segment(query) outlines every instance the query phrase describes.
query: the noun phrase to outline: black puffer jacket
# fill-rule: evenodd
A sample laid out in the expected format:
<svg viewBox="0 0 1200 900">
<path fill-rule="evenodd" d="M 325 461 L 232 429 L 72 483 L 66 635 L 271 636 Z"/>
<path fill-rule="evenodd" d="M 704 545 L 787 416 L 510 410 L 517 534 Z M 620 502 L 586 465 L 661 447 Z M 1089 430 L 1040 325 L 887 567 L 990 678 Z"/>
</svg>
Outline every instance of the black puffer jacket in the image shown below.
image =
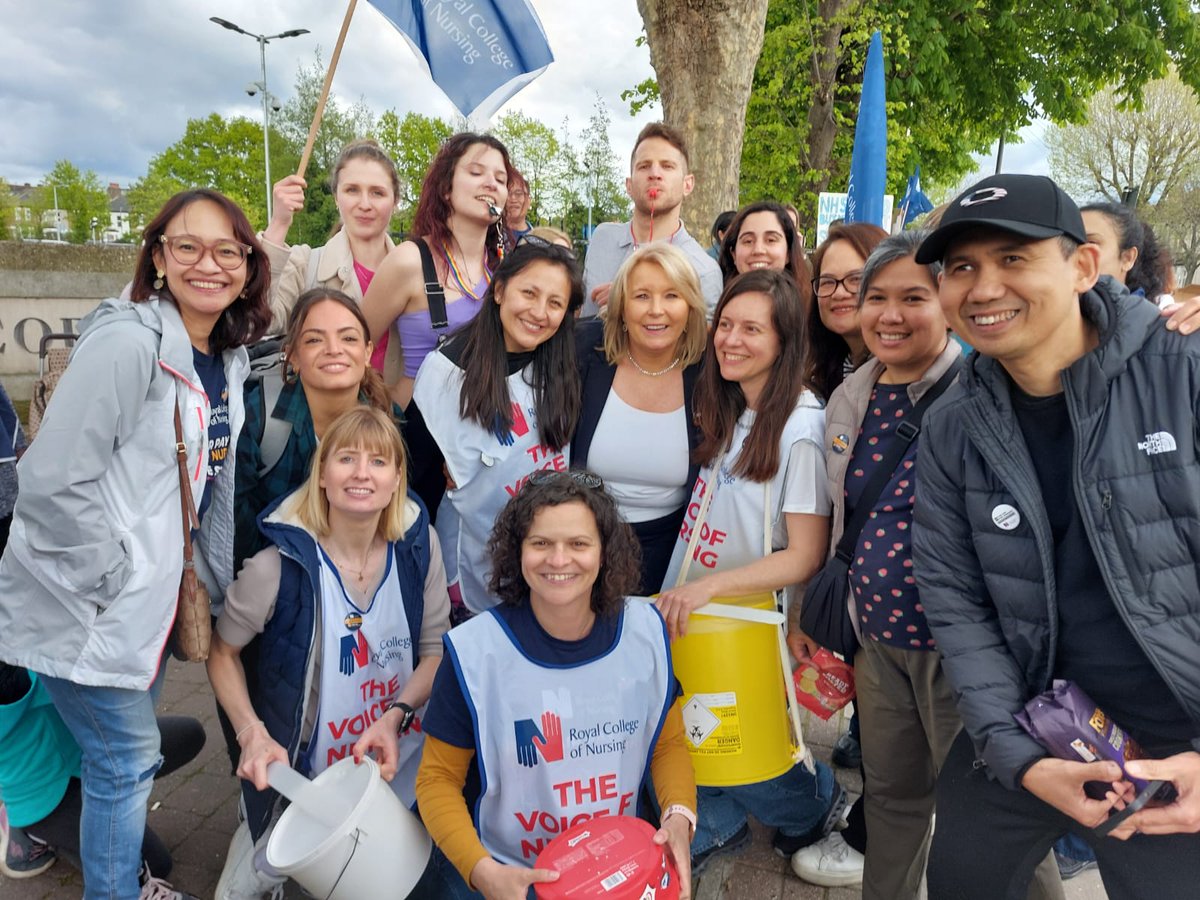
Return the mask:
<svg viewBox="0 0 1200 900">
<path fill-rule="evenodd" d="M 959 711 L 982 759 L 1001 782 L 1012 788 L 1023 768 L 1046 752 L 1014 723 L 1013 716 L 1032 696 L 1048 688 L 1054 668 L 1058 626 L 1053 541 L 1037 478 L 1011 404 L 1007 379 L 998 362 L 975 354 L 968 360 L 964 375 L 928 413 L 921 443 L 913 541 L 915 571 L 923 603 L 949 677 L 959 695 Z M 1063 384 L 1076 439 L 1073 486 L 1086 531 L 1104 579 L 1119 613 L 1196 726 L 1192 745 L 1200 750 L 1200 341 L 1165 329 L 1157 308 L 1105 278 L 1081 298 L 1085 317 L 1098 329 L 1099 345 L 1064 372 Z M 1004 517 L 1004 505 L 1018 511 L 1019 523 Z"/>
</svg>

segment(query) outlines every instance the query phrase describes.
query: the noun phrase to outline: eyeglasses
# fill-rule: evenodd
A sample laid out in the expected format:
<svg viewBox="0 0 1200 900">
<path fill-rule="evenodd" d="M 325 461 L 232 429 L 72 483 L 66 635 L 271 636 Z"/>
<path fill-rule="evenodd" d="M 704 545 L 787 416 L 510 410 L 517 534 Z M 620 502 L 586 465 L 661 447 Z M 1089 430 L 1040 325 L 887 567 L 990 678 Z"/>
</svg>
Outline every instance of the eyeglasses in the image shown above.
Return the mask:
<svg viewBox="0 0 1200 900">
<path fill-rule="evenodd" d="M 509 198 L 521 200 L 525 199 L 530 195 L 526 192 L 518 189 L 513 191 L 509 192 Z"/>
<path fill-rule="evenodd" d="M 205 253 L 210 253 L 218 266 L 225 270 L 234 270 L 240 267 L 252 251 L 251 247 L 233 240 L 221 240 L 208 244 L 193 236 L 184 234 L 172 236 L 160 235 L 160 242 L 165 244 L 173 259 L 180 265 L 190 266 L 199 263 Z"/>
<path fill-rule="evenodd" d="M 819 297 L 829 297 L 835 292 L 840 284 L 849 294 L 857 294 L 861 285 L 862 277 L 862 271 L 854 271 L 839 279 L 831 276 L 822 276 L 812 280 L 812 286 L 815 294 Z"/>
<path fill-rule="evenodd" d="M 531 485 L 541 485 L 552 484 L 562 479 L 567 478 L 579 485 L 592 489 L 601 489 L 604 485 L 603 479 L 594 473 L 585 470 L 573 469 L 565 471 L 547 470 L 543 469 L 536 471 L 529 476 L 527 483 Z"/>
<path fill-rule="evenodd" d="M 517 241 L 515 246 L 519 247 L 526 244 L 541 248 L 547 248 L 564 253 L 574 261 L 575 255 L 571 249 L 560 244 L 555 243 L 537 235 L 531 234 L 523 234 Z"/>
</svg>

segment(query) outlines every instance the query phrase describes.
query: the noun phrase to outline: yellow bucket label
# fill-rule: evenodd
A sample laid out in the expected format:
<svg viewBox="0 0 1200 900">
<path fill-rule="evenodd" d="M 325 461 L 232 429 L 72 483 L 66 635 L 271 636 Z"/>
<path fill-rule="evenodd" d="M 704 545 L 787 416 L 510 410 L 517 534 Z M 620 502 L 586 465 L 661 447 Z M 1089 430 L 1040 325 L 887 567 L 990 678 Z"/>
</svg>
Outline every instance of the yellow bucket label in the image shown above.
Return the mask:
<svg viewBox="0 0 1200 900">
<path fill-rule="evenodd" d="M 743 747 L 736 693 L 731 691 L 716 693 L 695 693 L 684 703 L 682 715 L 686 734 L 693 754 L 719 756 L 742 754 Z"/>
</svg>

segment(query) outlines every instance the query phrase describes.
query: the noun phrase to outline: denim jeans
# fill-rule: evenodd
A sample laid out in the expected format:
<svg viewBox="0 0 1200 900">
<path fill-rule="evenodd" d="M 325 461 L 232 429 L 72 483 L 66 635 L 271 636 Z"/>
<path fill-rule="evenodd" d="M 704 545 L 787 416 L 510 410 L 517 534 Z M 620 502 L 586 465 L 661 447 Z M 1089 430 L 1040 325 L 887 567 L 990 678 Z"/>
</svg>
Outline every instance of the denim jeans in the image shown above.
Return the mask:
<svg viewBox="0 0 1200 900">
<path fill-rule="evenodd" d="M 83 803 L 80 824 L 80 856 L 84 880 L 84 900 L 138 900 L 140 893 L 139 876 L 143 835 L 153 778 L 161 763 L 160 737 L 154 710 L 166 663 L 165 659 L 149 691 L 84 685 L 38 673 L 56 708 L 81 749 L 81 776 Z"/>
<path fill-rule="evenodd" d="M 462 877 L 439 848 L 435 844 L 424 873 L 409 895 L 409 900 L 471 900 L 482 896 L 469 888 Z"/>
<path fill-rule="evenodd" d="M 791 837 L 801 836 L 821 825 L 838 790 L 832 771 L 827 765 L 817 760 L 815 775 L 803 764 L 797 764 L 784 774 L 772 779 L 754 784 L 719 788 L 702 786 L 698 788 L 698 822 L 691 850 L 693 857 L 730 840 L 747 822 L 747 814 L 751 814 L 763 824 Z"/>
</svg>

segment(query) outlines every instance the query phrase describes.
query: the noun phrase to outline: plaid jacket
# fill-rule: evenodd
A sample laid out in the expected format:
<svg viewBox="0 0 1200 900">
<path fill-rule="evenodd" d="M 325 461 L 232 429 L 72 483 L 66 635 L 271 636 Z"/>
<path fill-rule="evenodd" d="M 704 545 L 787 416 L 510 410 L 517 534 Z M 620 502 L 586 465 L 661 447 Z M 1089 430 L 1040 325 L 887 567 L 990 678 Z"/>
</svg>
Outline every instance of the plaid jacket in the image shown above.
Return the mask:
<svg viewBox="0 0 1200 900">
<path fill-rule="evenodd" d="M 267 413 L 261 381 L 247 382 L 245 397 L 245 422 L 237 444 L 235 471 L 235 573 L 245 561 L 267 545 L 268 541 L 258 528 L 257 518 L 276 499 L 298 488 L 304 482 L 317 447 L 317 441 L 305 394 L 298 381 L 284 385 L 274 409 Z M 291 422 L 292 428 L 279 461 L 268 472 L 259 472 L 262 464 L 261 444 L 268 415 Z M 272 371 L 265 377 L 277 377 Z"/>
</svg>

